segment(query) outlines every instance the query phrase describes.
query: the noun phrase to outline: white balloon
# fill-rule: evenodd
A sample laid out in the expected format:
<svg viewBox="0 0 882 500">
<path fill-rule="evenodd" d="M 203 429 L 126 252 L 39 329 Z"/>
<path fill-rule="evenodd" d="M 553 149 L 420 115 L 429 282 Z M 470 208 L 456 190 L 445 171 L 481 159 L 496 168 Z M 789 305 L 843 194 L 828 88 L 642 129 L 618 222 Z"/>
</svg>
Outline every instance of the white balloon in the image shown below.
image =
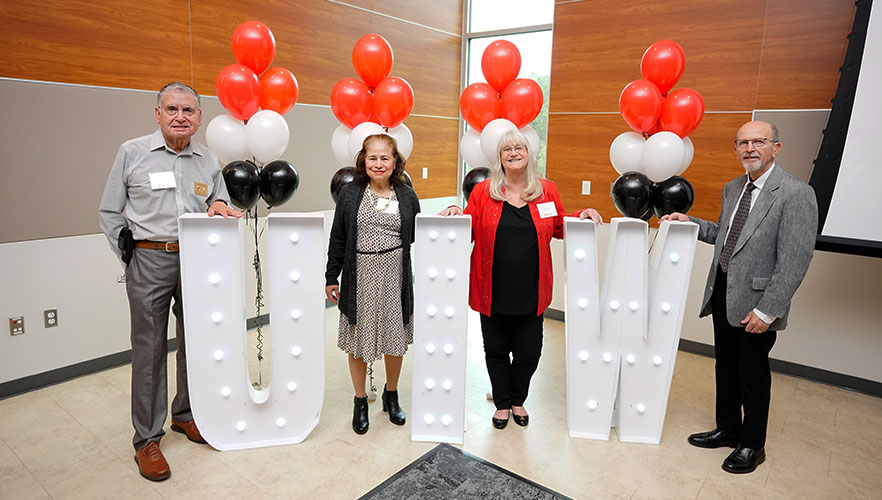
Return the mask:
<svg viewBox="0 0 882 500">
<path fill-rule="evenodd" d="M 641 165 L 641 161 L 646 141 L 641 134 L 631 131 L 620 134 L 615 138 L 611 145 L 609 154 L 611 163 L 614 168 L 620 175 L 630 171 L 635 171 L 644 173 Z"/>
<path fill-rule="evenodd" d="M 643 152 L 641 164 L 647 177 L 654 182 L 661 182 L 676 174 L 681 167 L 684 159 L 685 147 L 683 141 L 677 134 L 663 130 L 653 135 L 646 141 Z"/>
<path fill-rule="evenodd" d="M 338 162 L 343 166 L 354 166 L 355 162 L 354 157 L 349 157 L 348 142 L 351 133 L 351 129 L 342 124 L 334 131 L 331 138 L 331 148 L 334 155 Z"/>
<path fill-rule="evenodd" d="M 223 114 L 212 119 L 206 130 L 206 141 L 209 148 L 224 165 L 236 160 L 250 159 L 251 155 L 246 142 L 246 131 L 244 123 L 227 114 Z"/>
<path fill-rule="evenodd" d="M 473 168 L 480 167 L 488 167 L 490 166 L 481 148 L 481 134 L 474 129 L 469 129 L 463 136 L 460 143 L 460 150 L 463 158 L 468 165 Z"/>
<path fill-rule="evenodd" d="M 683 162 L 681 167 L 675 175 L 681 175 L 688 168 L 691 163 L 693 159 L 694 153 L 694 147 L 692 142 L 689 137 L 682 138 L 685 148 Z"/>
<path fill-rule="evenodd" d="M 271 110 L 260 110 L 252 116 L 245 127 L 246 137 L 246 142 L 251 153 L 259 164 L 265 164 L 279 158 L 286 151 L 290 137 L 289 126 L 281 114 Z"/>
<path fill-rule="evenodd" d="M 481 148 L 490 165 L 494 164 L 499 155 L 499 143 L 502 137 L 506 132 L 517 130 L 517 127 L 509 120 L 502 118 L 498 118 L 489 122 L 483 129 L 481 136 Z"/>
<path fill-rule="evenodd" d="M 348 142 L 348 149 L 349 155 L 353 160 L 354 165 L 354 159 L 361 149 L 364 141 L 368 136 L 378 134 L 384 134 L 386 133 L 382 126 L 373 122 L 367 121 L 358 125 L 352 129 Z"/>
<path fill-rule="evenodd" d="M 413 148 L 413 136 L 410 130 L 402 123 L 395 127 L 389 129 L 387 133 L 396 140 L 398 150 L 406 160 L 411 155 Z"/>
<path fill-rule="evenodd" d="M 540 142 L 540 138 L 538 134 L 532 127 L 528 125 L 523 127 L 519 130 L 526 138 L 528 142 L 528 147 L 530 154 L 537 160 L 541 145 Z"/>
</svg>

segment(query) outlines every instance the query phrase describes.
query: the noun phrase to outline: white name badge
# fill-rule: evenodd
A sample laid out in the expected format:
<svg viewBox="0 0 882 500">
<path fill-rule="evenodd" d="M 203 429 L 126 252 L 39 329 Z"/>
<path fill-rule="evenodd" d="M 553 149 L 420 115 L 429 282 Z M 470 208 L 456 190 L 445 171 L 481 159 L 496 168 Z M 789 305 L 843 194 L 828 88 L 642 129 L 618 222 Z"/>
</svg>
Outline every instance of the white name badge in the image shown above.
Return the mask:
<svg viewBox="0 0 882 500">
<path fill-rule="evenodd" d="M 553 202 L 547 202 L 543 203 L 537 204 L 537 209 L 539 213 L 541 218 L 553 217 L 558 215 L 555 206 Z"/>
<path fill-rule="evenodd" d="M 164 172 L 150 173 L 149 176 L 151 187 L 153 190 L 175 188 L 176 184 L 174 174 L 172 171 L 166 171 Z"/>
<path fill-rule="evenodd" d="M 399 203 L 397 200 L 390 200 L 387 207 L 382 211 L 385 213 L 392 214 L 396 214 L 398 213 Z"/>
</svg>

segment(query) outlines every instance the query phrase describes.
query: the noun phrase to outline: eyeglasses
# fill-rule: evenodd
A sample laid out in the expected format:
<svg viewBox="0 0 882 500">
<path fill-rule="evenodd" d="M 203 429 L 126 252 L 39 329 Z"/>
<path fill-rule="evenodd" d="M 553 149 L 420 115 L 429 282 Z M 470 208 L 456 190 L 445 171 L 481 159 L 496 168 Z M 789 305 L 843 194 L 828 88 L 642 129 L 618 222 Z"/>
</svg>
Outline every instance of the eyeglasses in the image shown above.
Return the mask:
<svg viewBox="0 0 882 500">
<path fill-rule="evenodd" d="M 758 138 L 756 139 L 736 140 L 735 143 L 736 148 L 741 149 L 747 148 L 748 144 L 752 144 L 754 148 L 760 149 L 760 148 L 764 147 L 766 143 L 775 143 L 779 141 L 763 138 Z"/>
<path fill-rule="evenodd" d="M 182 108 L 172 105 L 170 105 L 164 108 L 164 112 L 169 116 L 176 116 L 180 112 L 182 112 L 184 116 L 189 117 L 193 116 L 196 112 L 196 109 L 188 106 Z"/>
<path fill-rule="evenodd" d="M 508 146 L 503 147 L 502 150 L 503 153 L 508 154 L 514 151 L 518 153 L 522 153 L 526 151 L 526 147 L 522 145 L 518 145 L 514 147 Z"/>
</svg>

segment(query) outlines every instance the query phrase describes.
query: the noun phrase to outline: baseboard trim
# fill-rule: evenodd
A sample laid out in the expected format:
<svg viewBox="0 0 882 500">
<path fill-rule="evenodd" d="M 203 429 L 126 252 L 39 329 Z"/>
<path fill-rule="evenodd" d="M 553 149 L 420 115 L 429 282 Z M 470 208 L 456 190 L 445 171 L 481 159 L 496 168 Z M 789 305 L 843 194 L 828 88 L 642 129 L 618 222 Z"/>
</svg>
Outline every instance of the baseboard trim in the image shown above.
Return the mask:
<svg viewBox="0 0 882 500">
<path fill-rule="evenodd" d="M 2 383 L 0 383 L 0 400 L 83 376 L 131 363 L 131 350 L 124 351 L 81 362 L 48 371 Z M 173 351 L 177 349 L 177 339 L 168 339 L 168 350 Z"/>
</svg>

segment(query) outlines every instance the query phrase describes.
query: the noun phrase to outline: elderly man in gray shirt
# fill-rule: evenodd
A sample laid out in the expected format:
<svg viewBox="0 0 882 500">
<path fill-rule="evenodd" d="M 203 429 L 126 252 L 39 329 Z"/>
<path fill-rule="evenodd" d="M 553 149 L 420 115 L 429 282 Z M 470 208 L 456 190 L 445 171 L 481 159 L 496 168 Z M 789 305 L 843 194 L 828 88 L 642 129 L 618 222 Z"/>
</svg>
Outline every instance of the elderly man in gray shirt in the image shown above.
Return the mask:
<svg viewBox="0 0 882 500">
<path fill-rule="evenodd" d="M 133 443 L 141 476 L 159 482 L 170 476 L 170 469 L 159 448 L 167 413 L 167 332 L 169 309 L 174 312 L 177 322 L 177 392 L 172 404 L 172 430 L 184 433 L 190 441 L 205 443 L 194 422 L 190 407 L 187 378 L 178 239 L 178 217 L 183 214 L 207 211 L 209 216 L 241 217 L 242 213 L 230 208 L 226 202 L 229 198 L 216 157 L 206 147 L 190 142 L 202 122 L 199 96 L 193 88 L 181 82 L 172 82 L 158 92 L 155 114 L 160 129 L 152 134 L 127 141 L 121 145 L 110 172 L 99 208 L 100 225 L 116 254 L 126 261 L 126 285 L 131 317 L 132 371 L 132 418 L 135 431 Z M 118 248 L 121 231 L 131 230 L 134 247 L 131 254 L 123 255 Z"/>
</svg>

